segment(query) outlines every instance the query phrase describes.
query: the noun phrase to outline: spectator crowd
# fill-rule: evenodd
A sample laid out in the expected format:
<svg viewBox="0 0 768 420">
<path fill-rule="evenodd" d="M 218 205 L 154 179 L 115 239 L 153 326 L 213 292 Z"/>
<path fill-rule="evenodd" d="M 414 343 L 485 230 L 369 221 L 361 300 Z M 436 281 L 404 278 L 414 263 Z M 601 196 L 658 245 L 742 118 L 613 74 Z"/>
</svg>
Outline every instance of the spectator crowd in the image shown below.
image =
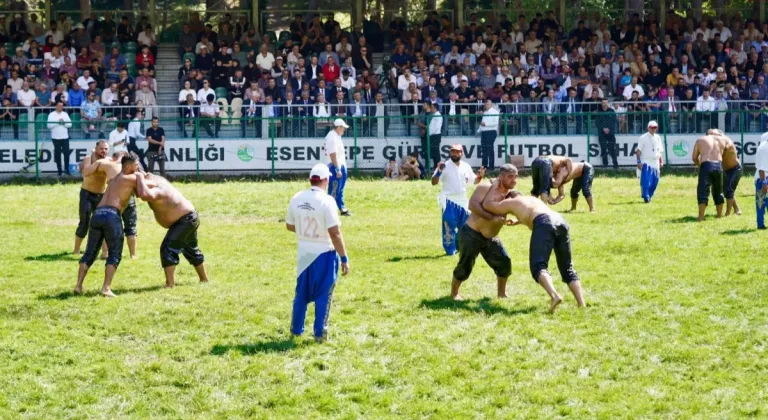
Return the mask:
<svg viewBox="0 0 768 420">
<path fill-rule="evenodd" d="M 179 35 L 178 48 L 183 63 L 179 71 L 179 125 L 185 135 L 198 129 L 217 137 L 223 117 L 239 122 L 242 136 L 263 134 L 262 120 L 272 119 L 279 136 L 318 136 L 329 126 L 326 118 L 351 117 L 362 126 L 359 135 L 379 135 L 390 123 L 376 118 L 392 114 L 404 119 L 410 133 L 411 126 L 423 128 L 427 111 L 444 115 L 443 133 L 474 135 L 488 99 L 495 103 L 510 134 L 582 134 L 601 112 L 615 112 L 618 132 L 641 132 L 647 122 L 665 113 L 661 130 L 694 133 L 713 125 L 725 130 L 765 131 L 768 119 L 768 24 L 736 15 L 694 20 L 669 11 L 663 29 L 655 18 L 604 19 L 599 13 L 582 17 L 569 33 L 550 11 L 511 20 L 503 14 L 482 23 L 473 14 L 463 27 L 455 27 L 449 19 L 432 12 L 421 22 L 407 22 L 399 16 L 384 26 L 372 18 L 345 31 L 332 15 L 295 16 L 287 31 L 258 34 L 245 17 L 225 16 L 214 25 L 193 14 Z M 118 23 L 107 13 L 74 23 L 62 13 L 44 29 L 35 14 L 0 16 L 0 121 L 5 124 L 21 120 L 29 107 L 51 107 L 60 101 L 78 120 L 85 136 L 103 136 L 107 120 L 150 119 L 157 114 L 157 82 L 155 78 L 156 37 L 145 16 L 135 23 L 123 16 Z M 387 56 L 382 66 L 374 67 L 373 54 L 382 52 Z"/>
</svg>

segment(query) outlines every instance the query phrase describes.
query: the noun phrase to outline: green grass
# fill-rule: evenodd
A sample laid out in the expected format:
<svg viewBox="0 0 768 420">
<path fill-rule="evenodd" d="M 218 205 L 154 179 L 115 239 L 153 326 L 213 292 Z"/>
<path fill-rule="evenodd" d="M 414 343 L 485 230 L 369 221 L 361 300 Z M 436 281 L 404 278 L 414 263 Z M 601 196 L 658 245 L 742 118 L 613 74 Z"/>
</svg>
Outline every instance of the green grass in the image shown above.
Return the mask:
<svg viewBox="0 0 768 420">
<path fill-rule="evenodd" d="M 175 290 L 164 290 L 158 250 L 163 236 L 145 203 L 139 206 L 139 261 L 123 260 L 113 285 L 119 299 L 71 296 L 78 264 L 70 252 L 77 219 L 77 185 L 0 186 L 0 286 L 0 418 L 84 418 L 88 417 L 215 418 L 723 418 L 768 417 L 768 310 L 766 306 L 766 236 L 755 228 L 751 175 L 746 174 L 738 194 L 745 216 L 696 223 L 695 178 L 683 176 L 664 176 L 653 205 L 641 204 L 637 179 L 597 177 L 593 186 L 598 214 L 590 215 L 582 198 L 578 213 L 565 215 L 571 226 L 575 266 L 582 278 L 589 307 L 580 311 L 557 274 L 556 286 L 566 300 L 554 317 L 546 314 L 548 299 L 528 273 L 529 230 L 521 226 L 504 228 L 501 237 L 514 263 L 506 300 L 496 300 L 494 275 L 481 259 L 461 292 L 468 302 L 454 304 L 446 299 L 456 258 L 442 256 L 437 190 L 426 182 L 398 183 L 351 180 L 346 197 L 355 217 L 342 220 L 351 260 L 353 274 L 339 281 L 331 317 L 331 342 L 316 346 L 309 337 L 288 341 L 291 304 L 295 285 L 295 239 L 282 222 L 289 197 L 306 186 L 302 182 L 194 184 L 178 185 L 201 213 L 200 242 L 213 283 L 199 286 L 192 268 L 182 259 Z M 96 293 L 103 279 L 103 264 L 97 261 L 86 281 L 86 290 Z M 521 178 L 518 189 L 530 191 L 530 178 Z"/>
</svg>

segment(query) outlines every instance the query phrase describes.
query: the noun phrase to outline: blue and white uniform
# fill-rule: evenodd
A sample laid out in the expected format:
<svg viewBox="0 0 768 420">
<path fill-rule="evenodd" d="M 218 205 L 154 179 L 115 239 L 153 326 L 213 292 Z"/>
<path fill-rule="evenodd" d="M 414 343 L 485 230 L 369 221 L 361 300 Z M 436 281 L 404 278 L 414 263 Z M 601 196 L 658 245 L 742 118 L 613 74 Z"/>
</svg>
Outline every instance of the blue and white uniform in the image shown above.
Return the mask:
<svg viewBox="0 0 768 420">
<path fill-rule="evenodd" d="M 648 132 L 639 138 L 637 149 L 641 152 L 640 157 L 640 162 L 642 165 L 640 180 L 642 198 L 646 203 L 651 201 L 659 182 L 660 176 L 660 161 L 663 151 L 663 145 L 659 135 Z"/>
<path fill-rule="evenodd" d="M 312 187 L 310 189 L 296 194 L 290 201 L 285 223 L 294 226 L 298 242 L 297 275 L 296 295 L 294 300 L 291 327 L 291 334 L 298 335 L 303 333 L 307 307 L 310 302 L 315 302 L 314 337 L 325 337 L 333 292 L 338 275 L 340 264 L 338 255 L 329 236 L 328 229 L 341 224 L 338 214 L 338 209 L 333 198 L 320 188 Z"/>
<path fill-rule="evenodd" d="M 756 152 L 755 163 L 756 168 L 755 177 L 756 203 L 757 225 L 758 229 L 765 229 L 765 213 L 768 207 L 768 195 L 762 193 L 762 189 L 763 185 L 768 184 L 768 133 L 764 133 L 761 139 L 761 142 Z M 760 173 L 761 169 L 765 174 L 765 181 L 760 180 Z"/>
<path fill-rule="evenodd" d="M 337 206 L 342 212 L 346 211 L 344 200 L 344 191 L 348 173 L 347 170 L 344 145 L 341 136 L 334 130 L 332 130 L 326 135 L 324 147 L 327 163 L 331 174 L 328 185 L 328 194 L 334 199 Z M 331 153 L 336 153 L 336 158 L 341 174 L 341 178 L 337 178 L 337 170 L 330 158 Z"/>
<path fill-rule="evenodd" d="M 438 197 L 438 201 L 442 211 L 442 240 L 444 249 L 447 255 L 454 255 L 457 251 L 456 238 L 459 230 L 466 222 L 469 216 L 467 192 L 467 186 L 475 180 L 476 176 L 469 164 L 462 160 L 457 164 L 450 159 L 445 162 L 445 167 L 439 175 L 439 180 L 442 185 L 442 189 Z M 436 170 L 434 176 L 437 176 L 440 171 Z"/>
</svg>

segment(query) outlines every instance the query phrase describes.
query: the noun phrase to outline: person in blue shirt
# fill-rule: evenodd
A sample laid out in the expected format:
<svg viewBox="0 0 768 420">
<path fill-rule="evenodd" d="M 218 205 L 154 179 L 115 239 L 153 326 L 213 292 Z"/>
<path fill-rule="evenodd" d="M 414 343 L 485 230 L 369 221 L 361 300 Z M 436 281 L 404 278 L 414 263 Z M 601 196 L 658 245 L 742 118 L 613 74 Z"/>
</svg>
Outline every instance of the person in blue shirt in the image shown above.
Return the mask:
<svg viewBox="0 0 768 420">
<path fill-rule="evenodd" d="M 85 100 L 85 95 L 83 91 L 82 91 L 77 83 L 73 83 L 71 88 L 69 89 L 68 94 L 68 98 L 67 107 L 80 107 Z"/>
</svg>

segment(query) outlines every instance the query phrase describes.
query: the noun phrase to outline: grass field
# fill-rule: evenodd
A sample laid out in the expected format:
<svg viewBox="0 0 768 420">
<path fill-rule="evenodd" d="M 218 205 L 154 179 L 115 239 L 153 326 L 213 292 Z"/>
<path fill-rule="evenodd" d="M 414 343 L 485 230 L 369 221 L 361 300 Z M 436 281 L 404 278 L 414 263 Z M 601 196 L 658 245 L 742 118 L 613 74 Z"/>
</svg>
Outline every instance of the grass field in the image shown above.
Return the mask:
<svg viewBox="0 0 768 420">
<path fill-rule="evenodd" d="M 745 215 L 696 224 L 695 178 L 682 176 L 664 176 L 653 204 L 641 204 L 637 179 L 598 177 L 593 185 L 597 214 L 587 214 L 583 198 L 578 213 L 565 215 L 571 226 L 575 265 L 583 280 L 588 307 L 580 311 L 557 274 L 556 286 L 566 300 L 554 317 L 546 314 L 548 299 L 527 270 L 529 231 L 521 226 L 504 228 L 501 235 L 514 263 L 506 300 L 495 300 L 495 277 L 481 259 L 461 291 L 467 302 L 451 303 L 447 298 L 455 257 L 442 257 L 437 189 L 426 182 L 392 183 L 351 180 L 346 193 L 354 217 L 342 220 L 353 272 L 336 287 L 329 344 L 315 345 L 309 336 L 292 343 L 288 332 L 295 281 L 295 239 L 281 222 L 291 194 L 305 187 L 303 182 L 178 184 L 201 214 L 200 242 L 213 283 L 199 286 L 192 268 L 182 260 L 175 290 L 164 290 L 158 250 L 164 233 L 155 223 L 145 203 L 139 206 L 139 261 L 123 260 L 113 286 L 118 299 L 94 297 L 103 279 L 103 264 L 97 261 L 86 280 L 87 297 L 73 297 L 70 292 L 76 280 L 77 260 L 69 255 L 76 223 L 78 185 L 0 186 L 0 229 L 3 245 L 0 260 L 0 418 L 371 418 L 711 418 L 768 417 L 768 310 L 766 306 L 766 235 L 755 228 L 751 175 L 746 173 L 738 194 Z M 530 177 L 519 180 L 519 190 L 530 191 Z"/>
</svg>

